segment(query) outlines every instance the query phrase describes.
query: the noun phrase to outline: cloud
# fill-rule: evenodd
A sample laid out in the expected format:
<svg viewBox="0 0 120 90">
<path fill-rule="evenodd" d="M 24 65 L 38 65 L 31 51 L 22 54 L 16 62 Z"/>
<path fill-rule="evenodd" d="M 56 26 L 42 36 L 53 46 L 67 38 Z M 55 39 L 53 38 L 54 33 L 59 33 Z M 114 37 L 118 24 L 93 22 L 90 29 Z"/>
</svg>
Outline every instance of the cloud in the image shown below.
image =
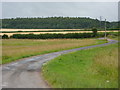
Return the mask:
<svg viewBox="0 0 120 90">
<path fill-rule="evenodd" d="M 77 17 L 75 16 L 84 17 L 88 16 L 86 17 L 99 18 L 101 16 L 102 16 L 108 20 L 110 21 L 114 21 L 118 20 L 118 6 L 117 2 L 3 2 L 2 7 L 2 12 L 3 18 L 20 17 L 32 17 L 49 16 L 72 16 Z"/>
</svg>

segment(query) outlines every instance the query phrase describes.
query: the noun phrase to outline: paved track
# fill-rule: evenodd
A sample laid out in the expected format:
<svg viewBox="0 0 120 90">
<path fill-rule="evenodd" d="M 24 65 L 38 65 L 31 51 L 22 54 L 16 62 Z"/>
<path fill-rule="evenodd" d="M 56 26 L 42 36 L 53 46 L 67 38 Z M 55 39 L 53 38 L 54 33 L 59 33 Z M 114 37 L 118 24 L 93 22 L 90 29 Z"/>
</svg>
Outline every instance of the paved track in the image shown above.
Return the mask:
<svg viewBox="0 0 120 90">
<path fill-rule="evenodd" d="M 91 48 L 95 47 L 99 47 L 107 45 L 116 43 L 117 42 L 116 40 L 112 40 L 108 39 L 109 41 L 109 43 L 102 44 L 98 45 L 83 47 L 74 49 L 61 51 L 47 54 L 35 56 L 34 57 L 26 58 L 22 60 L 19 60 L 19 61 L 8 64 L 6 64 L 1 67 L 0 65 L 0 68 L 2 68 L 2 88 L 49 88 L 49 86 L 47 84 L 40 75 L 40 70 L 43 64 L 44 63 L 62 54 L 64 54 L 75 51 Z"/>
</svg>

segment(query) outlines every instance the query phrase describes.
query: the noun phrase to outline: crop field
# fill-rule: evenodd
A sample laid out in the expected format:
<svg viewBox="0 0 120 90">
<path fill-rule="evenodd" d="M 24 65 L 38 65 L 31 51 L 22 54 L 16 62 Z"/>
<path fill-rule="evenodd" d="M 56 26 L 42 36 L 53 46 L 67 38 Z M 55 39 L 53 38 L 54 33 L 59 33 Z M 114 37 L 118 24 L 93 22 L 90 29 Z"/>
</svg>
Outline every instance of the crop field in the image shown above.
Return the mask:
<svg viewBox="0 0 120 90">
<path fill-rule="evenodd" d="M 1 31 L 47 31 L 60 30 L 85 30 L 83 29 L 1 29 Z"/>
<path fill-rule="evenodd" d="M 104 43 L 105 42 L 104 40 L 88 39 L 52 39 L 42 40 L 38 39 L 40 40 L 30 39 L 31 40 L 25 39 L 3 39 L 2 42 L 2 62 L 3 64 L 6 63 L 17 60 L 23 58 L 35 55 L 37 55 L 53 52 L 62 50 L 75 48 L 85 46 L 96 44 Z"/>
<path fill-rule="evenodd" d="M 69 31 L 70 32 L 65 31 L 67 32 L 23 32 L 11 33 L 0 33 L 0 35 L 4 35 L 5 34 L 9 36 L 12 36 L 14 34 L 48 34 L 46 33 L 52 34 L 57 33 L 55 34 L 60 34 L 73 33 L 91 33 L 93 31 L 73 31 L 75 32 L 71 31 L 73 32 Z M 103 31 L 97 31 L 100 32 L 105 32 Z M 119 32 L 117 31 L 112 31 L 113 32 Z M 111 32 L 111 31 L 107 31 L 107 32 Z"/>
<path fill-rule="evenodd" d="M 2 33 L 0 33 L 0 35 L 4 35 L 5 34 L 9 36 L 12 36 L 14 34 L 32 34 L 30 33 L 35 34 L 47 34 L 45 33 L 53 34 L 54 33 L 58 34 L 61 33 L 59 34 L 73 33 L 91 33 L 92 31 L 91 30 L 77 29 L 1 29 Z M 116 30 L 111 30 L 113 31 L 108 30 L 108 31 L 105 32 L 119 32 Z M 97 31 L 100 32 L 104 32 L 104 30 L 100 30 L 102 31 Z"/>
<path fill-rule="evenodd" d="M 14 34 L 48 34 L 46 33 L 52 34 L 57 33 L 55 34 L 60 34 L 73 33 L 90 33 L 92 31 L 79 31 L 69 32 L 65 31 L 67 32 L 23 32 L 11 33 L 0 33 L 0 35 L 4 35 L 5 34 L 9 36 L 12 36 Z"/>
<path fill-rule="evenodd" d="M 56 88 L 118 88 L 118 44 L 112 44 L 112 45 L 101 47 L 99 47 L 91 49 L 83 50 L 66 54 L 58 57 L 50 61 L 45 64 L 44 65 L 42 69 L 42 73 L 45 80 L 47 80 L 48 83 L 51 87 Z"/>
</svg>

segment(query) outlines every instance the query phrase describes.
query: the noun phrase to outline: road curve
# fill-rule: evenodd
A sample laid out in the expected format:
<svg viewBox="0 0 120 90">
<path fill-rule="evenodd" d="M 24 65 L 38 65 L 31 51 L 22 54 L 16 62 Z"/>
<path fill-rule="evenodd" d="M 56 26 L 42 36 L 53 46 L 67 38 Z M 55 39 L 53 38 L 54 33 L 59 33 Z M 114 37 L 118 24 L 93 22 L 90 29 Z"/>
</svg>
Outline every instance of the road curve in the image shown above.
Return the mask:
<svg viewBox="0 0 120 90">
<path fill-rule="evenodd" d="M 118 41 L 114 40 L 108 39 L 109 41 L 108 43 L 97 45 L 83 47 L 74 49 L 61 51 L 47 54 L 35 56 L 23 59 L 24 60 L 19 60 L 19 61 L 8 64 L 7 64 L 0 66 L 1 69 L 2 67 L 2 86 L 0 87 L 5 88 L 49 88 L 49 86 L 47 84 L 40 75 L 40 70 L 43 64 L 44 63 L 62 54 L 64 54 L 75 51 L 91 48 L 95 47 L 99 47 L 107 45 L 116 43 Z"/>
</svg>

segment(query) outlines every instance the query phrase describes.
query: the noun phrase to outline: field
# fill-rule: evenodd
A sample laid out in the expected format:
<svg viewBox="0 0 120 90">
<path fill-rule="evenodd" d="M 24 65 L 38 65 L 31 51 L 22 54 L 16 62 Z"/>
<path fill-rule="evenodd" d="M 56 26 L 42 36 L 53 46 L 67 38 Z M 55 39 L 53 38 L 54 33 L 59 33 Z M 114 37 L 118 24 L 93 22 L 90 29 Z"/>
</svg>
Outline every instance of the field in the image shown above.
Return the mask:
<svg viewBox="0 0 120 90">
<path fill-rule="evenodd" d="M 1 31 L 47 31 L 60 30 L 84 30 L 82 29 L 1 29 Z"/>
<path fill-rule="evenodd" d="M 118 44 L 112 44 L 112 45 L 90 49 L 74 52 L 60 56 L 52 60 L 45 64 L 44 65 L 42 69 L 42 73 L 45 80 L 47 80 L 48 83 L 51 87 L 56 88 L 118 88 Z"/>
<path fill-rule="evenodd" d="M 37 39 L 39 40 L 31 39 L 30 40 L 24 39 L 3 39 L 2 42 L 2 62 L 3 64 L 8 63 L 12 61 L 13 61 L 23 58 L 35 55 L 37 55 L 53 52 L 62 50 L 75 48 L 85 46 L 96 44 L 104 43 L 106 41 L 102 40 L 104 41 L 93 39 L 53 39 L 43 40 Z"/>
<path fill-rule="evenodd" d="M 77 29 L 2 29 L 0 30 L 4 33 L 0 33 L 0 35 L 4 35 L 5 34 L 9 36 L 12 36 L 14 34 L 32 34 L 30 33 L 37 34 L 42 34 L 51 33 L 49 34 L 53 33 L 51 34 L 55 33 L 59 34 L 58 33 L 64 34 L 69 33 L 91 33 L 92 31 L 91 30 Z M 108 30 L 107 32 L 119 32 L 116 30 L 111 30 L 113 31 Z M 100 30 L 102 31 L 97 31 L 100 32 L 104 32 L 104 30 Z"/>
</svg>

